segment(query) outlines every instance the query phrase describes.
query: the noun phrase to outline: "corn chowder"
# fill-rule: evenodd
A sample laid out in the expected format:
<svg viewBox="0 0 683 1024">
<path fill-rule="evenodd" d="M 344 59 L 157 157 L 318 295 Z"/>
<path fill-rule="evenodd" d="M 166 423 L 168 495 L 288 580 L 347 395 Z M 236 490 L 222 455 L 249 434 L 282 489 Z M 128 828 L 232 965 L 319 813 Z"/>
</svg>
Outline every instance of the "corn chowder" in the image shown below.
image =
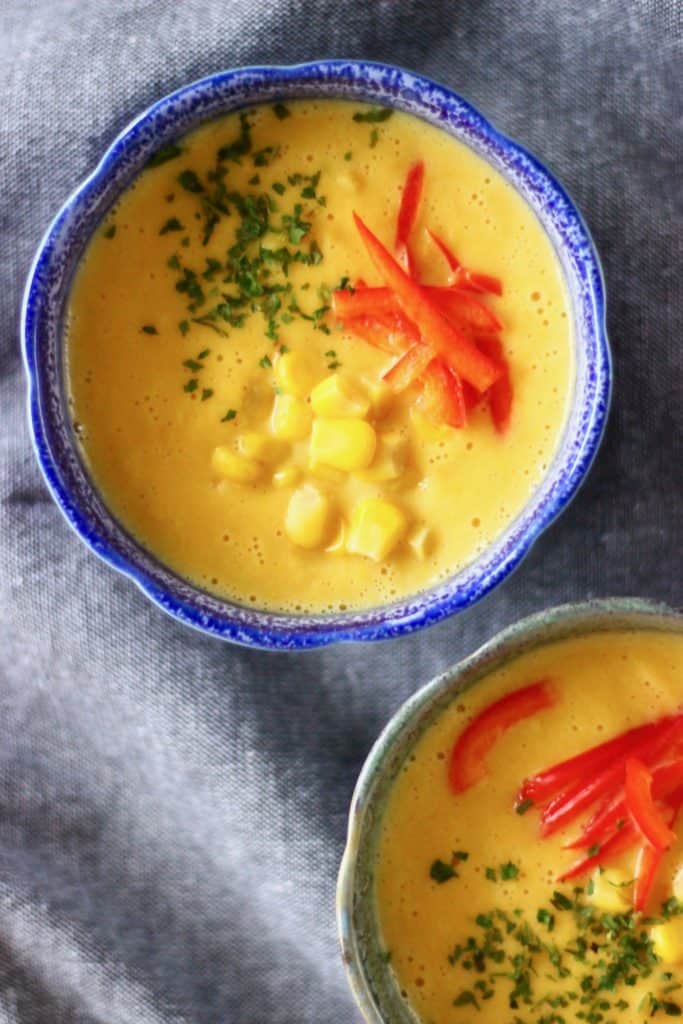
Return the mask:
<svg viewBox="0 0 683 1024">
<path fill-rule="evenodd" d="M 375 874 L 375 897 L 386 957 L 407 1000 L 423 1024 L 640 1024 L 683 1014 L 683 829 L 680 824 L 683 784 L 683 637 L 646 631 L 598 634 L 548 645 L 516 659 L 457 698 L 417 742 L 395 782 L 382 822 Z"/>
<path fill-rule="evenodd" d="M 562 272 L 550 242 L 532 212 L 503 178 L 464 145 L 414 117 L 383 109 L 327 99 L 259 107 L 214 121 L 158 152 L 109 215 L 83 258 L 70 296 L 67 345 L 69 388 L 76 432 L 93 479 L 119 521 L 168 566 L 211 592 L 273 610 L 320 611 L 373 606 L 416 592 L 448 577 L 482 551 L 524 506 L 553 456 L 563 427 L 573 378 L 570 315 Z"/>
</svg>

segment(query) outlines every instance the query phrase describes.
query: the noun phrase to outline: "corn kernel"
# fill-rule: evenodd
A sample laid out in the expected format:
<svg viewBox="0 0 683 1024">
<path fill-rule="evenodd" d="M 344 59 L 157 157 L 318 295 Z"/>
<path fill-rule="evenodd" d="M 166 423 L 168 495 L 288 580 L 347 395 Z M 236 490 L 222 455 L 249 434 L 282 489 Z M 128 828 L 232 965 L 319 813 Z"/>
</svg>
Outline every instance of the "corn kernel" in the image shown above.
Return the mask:
<svg viewBox="0 0 683 1024">
<path fill-rule="evenodd" d="M 273 474 L 272 481 L 273 485 L 279 489 L 294 486 L 301 480 L 301 470 L 295 465 L 291 464 L 281 468 Z"/>
<path fill-rule="evenodd" d="M 357 502 L 353 509 L 346 546 L 349 552 L 362 555 L 378 561 L 385 559 L 400 540 L 406 529 L 406 517 L 398 507 L 382 499 L 367 497 Z"/>
<path fill-rule="evenodd" d="M 592 890 L 589 897 L 591 902 L 601 910 L 611 913 L 620 913 L 626 911 L 630 905 L 630 883 L 632 879 L 625 871 L 618 869 L 610 869 L 603 871 L 597 870 L 592 877 Z"/>
<path fill-rule="evenodd" d="M 311 403 L 313 411 L 316 415 L 329 418 L 364 417 L 368 413 L 370 406 L 368 398 L 351 382 L 338 374 L 333 374 L 320 382 L 311 392 Z"/>
<path fill-rule="evenodd" d="M 364 383 L 370 402 L 372 414 L 375 418 L 380 419 L 386 415 L 392 405 L 394 394 L 389 386 L 383 381 L 368 381 Z"/>
<path fill-rule="evenodd" d="M 313 465 L 323 464 L 348 472 L 365 469 L 370 465 L 375 454 L 376 442 L 375 430 L 365 421 L 357 419 L 316 419 L 313 424 L 313 428 L 310 447 L 310 460 Z"/>
<path fill-rule="evenodd" d="M 246 458 L 223 446 L 215 447 L 212 456 L 212 466 L 215 472 L 236 482 L 249 483 L 253 482 L 260 476 L 262 467 L 258 463 Z"/>
<path fill-rule="evenodd" d="M 358 476 L 362 479 L 369 482 L 384 482 L 396 479 L 402 474 L 406 466 L 408 449 L 406 440 L 397 433 L 380 435 L 372 465 L 367 469 L 359 472 Z"/>
<path fill-rule="evenodd" d="M 330 500 L 311 484 L 305 484 L 294 492 L 290 499 L 285 518 L 285 533 L 298 546 L 308 549 L 320 547 L 329 531 L 331 509 Z"/>
<path fill-rule="evenodd" d="M 288 394 L 278 394 L 275 399 L 272 415 L 271 423 L 273 434 L 281 440 L 294 441 L 301 440 L 308 436 L 311 427 L 312 415 L 308 404 L 295 396 Z"/>
<path fill-rule="evenodd" d="M 275 439 L 266 434 L 255 432 L 248 432 L 238 436 L 237 443 L 239 452 L 246 458 L 261 462 L 274 462 L 283 454 L 283 446 Z"/>
<path fill-rule="evenodd" d="M 330 543 L 325 549 L 326 553 L 338 554 L 346 552 L 346 545 L 347 527 L 344 520 L 340 520 L 338 529 Z"/>
<path fill-rule="evenodd" d="M 308 469 L 311 475 L 325 482 L 337 485 L 343 483 L 346 477 L 345 473 L 338 469 L 321 463 L 315 463 L 310 460 Z"/>
<path fill-rule="evenodd" d="M 417 527 L 409 534 L 407 542 L 416 557 L 423 561 L 426 558 L 431 548 L 432 542 L 432 532 L 427 526 L 423 525 Z"/>
<path fill-rule="evenodd" d="M 277 360 L 275 366 L 275 382 L 284 392 L 299 398 L 306 398 L 316 382 L 318 376 L 315 371 L 307 355 L 300 351 L 296 350 L 283 353 Z"/>
<path fill-rule="evenodd" d="M 683 961 L 683 918 L 675 918 L 664 923 L 656 925 L 651 928 L 650 935 L 656 955 L 667 964 L 674 964 Z"/>
</svg>

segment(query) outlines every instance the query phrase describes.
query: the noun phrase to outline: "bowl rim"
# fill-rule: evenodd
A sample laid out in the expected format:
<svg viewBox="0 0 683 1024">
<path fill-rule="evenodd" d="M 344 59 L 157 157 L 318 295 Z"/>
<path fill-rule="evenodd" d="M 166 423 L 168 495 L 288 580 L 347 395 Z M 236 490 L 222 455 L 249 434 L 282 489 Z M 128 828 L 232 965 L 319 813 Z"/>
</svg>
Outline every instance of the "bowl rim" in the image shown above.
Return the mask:
<svg viewBox="0 0 683 1024">
<path fill-rule="evenodd" d="M 355 785 L 350 805 L 346 841 L 339 868 L 336 890 L 336 915 L 338 939 L 349 985 L 359 1008 L 367 1024 L 397 1024 L 382 1015 L 363 964 L 355 923 L 356 865 L 366 823 L 374 821 L 373 794 L 385 764 L 390 762 L 392 752 L 410 729 L 432 705 L 477 683 L 503 664 L 520 656 L 527 651 L 574 636 L 587 636 L 598 632 L 645 630 L 676 633 L 683 632 L 683 611 L 654 600 L 639 598 L 617 597 L 569 603 L 536 612 L 504 628 L 469 654 L 443 671 L 416 691 L 393 713 L 368 752 Z M 406 1014 L 412 1014 L 416 1024 L 420 1021 L 406 1002 Z"/>
<path fill-rule="evenodd" d="M 28 383 L 28 420 L 33 447 L 50 493 L 72 529 L 98 557 L 134 582 L 156 605 L 176 619 L 201 631 L 244 646 L 273 650 L 309 649 L 341 641 L 373 641 L 402 635 L 436 623 L 475 604 L 514 571 L 543 531 L 557 518 L 576 493 L 591 468 L 604 433 L 612 392 L 612 365 L 605 320 L 605 284 L 600 259 L 582 215 L 562 185 L 540 160 L 525 148 L 497 130 L 477 109 L 454 90 L 412 71 L 381 62 L 332 58 L 291 65 L 257 65 L 216 72 L 183 86 L 154 102 L 128 123 L 116 136 L 90 174 L 75 188 L 51 222 L 40 241 L 27 278 L 21 310 L 20 330 L 22 354 Z M 590 398 L 577 391 L 571 409 L 584 400 L 588 427 L 576 454 L 557 465 L 557 487 L 541 509 L 537 508 L 545 475 L 513 522 L 527 518 L 515 540 L 503 551 L 504 529 L 485 550 L 494 558 L 476 574 L 477 557 L 443 582 L 389 604 L 344 613 L 310 616 L 271 612 L 218 598 L 220 613 L 201 610 L 194 599 L 182 598 L 154 579 L 148 570 L 117 550 L 64 481 L 43 420 L 38 370 L 41 346 L 38 326 L 45 299 L 43 281 L 62 231 L 68 238 L 68 221 L 117 166 L 141 129 L 162 116 L 173 118 L 172 107 L 218 88 L 226 89 L 254 79 L 262 88 L 277 86 L 285 99 L 299 87 L 332 82 L 337 87 L 357 88 L 356 100 L 372 102 L 371 76 L 389 76 L 396 95 L 379 95 L 375 101 L 401 109 L 400 89 L 418 88 L 438 98 L 445 108 L 456 110 L 464 122 L 463 132 L 476 132 L 487 145 L 524 164 L 524 179 L 539 178 L 567 214 L 580 239 L 581 259 L 587 270 L 587 294 L 593 314 L 592 340 L 595 346 L 594 387 Z M 181 578 L 136 540 L 137 547 L 181 582 Z M 190 581 L 182 581 L 194 594 L 207 596 L 205 590 Z M 124 535 L 132 536 L 107 508 L 109 518 Z M 417 105 L 426 114 L 428 101 L 418 96 Z M 231 107 L 226 96 L 226 108 L 234 110 L 249 104 L 246 100 Z M 89 476 L 92 493 L 99 498 L 100 493 Z M 187 131 L 176 129 L 175 138 Z"/>
</svg>

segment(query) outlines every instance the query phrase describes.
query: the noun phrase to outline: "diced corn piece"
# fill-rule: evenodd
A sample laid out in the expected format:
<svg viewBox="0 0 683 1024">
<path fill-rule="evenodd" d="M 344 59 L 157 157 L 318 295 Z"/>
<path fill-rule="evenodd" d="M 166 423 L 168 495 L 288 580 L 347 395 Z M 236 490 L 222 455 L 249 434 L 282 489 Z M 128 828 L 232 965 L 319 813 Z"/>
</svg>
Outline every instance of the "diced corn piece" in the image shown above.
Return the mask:
<svg viewBox="0 0 683 1024">
<path fill-rule="evenodd" d="M 605 912 L 620 913 L 628 909 L 631 902 L 631 885 L 632 879 L 625 871 L 618 869 L 609 869 L 604 871 L 596 870 L 592 877 L 592 884 L 589 899 L 597 907 Z"/>
<path fill-rule="evenodd" d="M 296 466 L 292 464 L 283 467 L 274 473 L 272 480 L 274 486 L 281 489 L 288 487 L 294 486 L 301 480 L 301 470 Z"/>
<path fill-rule="evenodd" d="M 267 434 L 256 432 L 247 432 L 238 436 L 237 444 L 239 452 L 246 458 L 262 462 L 274 462 L 283 454 L 283 446 L 275 439 Z"/>
<path fill-rule="evenodd" d="M 308 356 L 303 352 L 296 350 L 281 354 L 275 363 L 275 382 L 284 392 L 299 398 L 306 398 L 316 382 L 318 376 Z"/>
<path fill-rule="evenodd" d="M 299 398 L 289 394 L 280 394 L 276 396 L 273 408 L 271 423 L 273 434 L 281 440 L 294 441 L 301 440 L 308 436 L 311 427 L 312 417 L 310 408 L 306 402 Z"/>
<path fill-rule="evenodd" d="M 297 545 L 307 549 L 319 547 L 324 541 L 329 531 L 331 512 L 330 500 L 311 484 L 305 484 L 294 492 L 290 499 L 285 518 L 285 533 Z"/>
<path fill-rule="evenodd" d="M 683 961 L 683 918 L 678 917 L 661 924 L 653 926 L 650 933 L 654 948 L 654 951 L 663 962 L 669 964 L 675 964 Z"/>
<path fill-rule="evenodd" d="M 372 414 L 375 418 L 380 419 L 386 415 L 392 404 L 394 395 L 391 388 L 383 381 L 364 381 L 366 391 L 370 400 Z"/>
<path fill-rule="evenodd" d="M 328 553 L 339 554 L 346 552 L 346 545 L 347 527 L 344 520 L 340 520 L 338 529 L 330 543 L 324 550 Z"/>
<path fill-rule="evenodd" d="M 324 464 L 348 472 L 367 468 L 372 462 L 376 447 L 376 437 L 374 429 L 364 420 L 356 419 L 321 419 L 314 420 L 310 448 L 310 460 L 312 465 Z"/>
<path fill-rule="evenodd" d="M 353 508 L 346 545 L 347 551 L 380 561 L 386 558 L 401 539 L 406 529 L 407 524 L 405 515 L 398 507 L 382 499 L 369 497 L 359 500 Z"/>
<path fill-rule="evenodd" d="M 320 382 L 311 392 L 311 403 L 313 411 L 316 415 L 329 418 L 355 417 L 362 418 L 369 412 L 370 404 L 369 400 L 355 384 L 338 374 L 333 374 Z"/>
<path fill-rule="evenodd" d="M 311 460 L 308 467 L 311 474 L 316 478 L 332 484 L 339 484 L 343 483 L 346 477 L 345 473 L 338 469 L 321 463 L 315 463 Z"/>
<path fill-rule="evenodd" d="M 415 556 L 423 561 L 427 556 L 431 547 L 432 539 L 432 532 L 427 526 L 422 525 L 415 528 L 408 536 L 408 544 Z"/>
<path fill-rule="evenodd" d="M 398 434 L 392 434 L 379 435 L 375 456 L 371 465 L 368 469 L 361 471 L 358 475 L 364 480 L 371 482 L 383 482 L 396 479 L 402 474 L 406 466 L 408 446 L 406 440 Z"/>
<path fill-rule="evenodd" d="M 678 902 L 683 904 L 683 864 L 678 870 L 673 880 L 673 895 Z"/>
<path fill-rule="evenodd" d="M 252 483 L 261 475 L 262 467 L 256 462 L 246 458 L 223 446 L 219 446 L 214 449 L 212 456 L 212 466 L 215 472 L 224 477 L 240 483 Z"/>
</svg>

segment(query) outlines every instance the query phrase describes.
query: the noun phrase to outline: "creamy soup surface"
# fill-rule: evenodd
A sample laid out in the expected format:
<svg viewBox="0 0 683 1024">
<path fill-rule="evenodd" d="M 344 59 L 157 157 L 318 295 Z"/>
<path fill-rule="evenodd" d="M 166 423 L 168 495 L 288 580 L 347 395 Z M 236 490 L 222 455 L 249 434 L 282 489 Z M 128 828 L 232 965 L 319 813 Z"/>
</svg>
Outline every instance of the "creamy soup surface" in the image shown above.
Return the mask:
<svg viewBox="0 0 683 1024">
<path fill-rule="evenodd" d="M 159 154 L 122 197 L 90 244 L 75 279 L 69 304 L 67 358 L 73 418 L 88 468 L 110 508 L 128 530 L 168 566 L 211 592 L 263 608 L 298 612 L 374 606 L 418 591 L 454 573 L 490 543 L 524 506 L 556 451 L 573 383 L 571 319 L 563 274 L 550 242 L 532 212 L 498 173 L 464 145 L 416 118 L 400 113 L 377 119 L 367 106 L 338 101 L 297 101 L 290 104 L 260 107 L 211 122 Z M 360 279 L 375 287 L 383 284 L 354 225 L 353 210 L 390 249 L 405 176 L 417 159 L 425 162 L 423 200 L 413 233 L 413 252 L 424 283 L 446 284 L 449 269 L 425 230 L 427 225 L 449 244 L 466 266 L 501 279 L 504 294 L 477 296 L 498 319 L 515 395 L 509 427 L 503 434 L 494 431 L 485 401 L 472 410 L 462 430 L 433 423 L 419 414 L 414 387 L 393 395 L 380 379 L 396 358 L 341 326 L 331 309 L 330 293 Z M 331 388 L 360 397 L 355 426 L 318 424 L 311 405 L 313 388 L 334 376 Z M 343 451 L 313 459 L 312 448 L 342 444 Z"/>
<path fill-rule="evenodd" d="M 631 908 L 638 853 L 633 847 L 571 880 L 559 883 L 558 876 L 588 852 L 563 848 L 581 830 L 576 820 L 547 838 L 539 835 L 539 808 L 532 806 L 515 813 L 516 796 L 522 780 L 640 725 L 674 713 L 683 706 L 683 636 L 644 632 L 599 634 L 545 646 L 514 661 L 456 699 L 419 740 L 398 777 L 385 813 L 377 857 L 375 892 L 386 956 L 405 997 L 423 1024 L 569 1024 L 576 1021 L 637 1023 L 682 1015 L 683 998 L 683 881 L 678 873 L 683 863 L 683 843 L 678 838 L 664 855 L 644 913 L 636 915 Z M 499 738 L 486 757 L 488 772 L 477 784 L 456 795 L 449 783 L 447 765 L 452 746 L 469 722 L 496 700 L 537 680 L 549 680 L 557 703 L 519 722 Z M 677 753 L 662 754 L 664 761 L 680 759 L 680 735 Z M 597 808 L 594 803 L 579 818 L 582 823 Z M 597 842 L 589 855 L 600 856 Z"/>
</svg>

